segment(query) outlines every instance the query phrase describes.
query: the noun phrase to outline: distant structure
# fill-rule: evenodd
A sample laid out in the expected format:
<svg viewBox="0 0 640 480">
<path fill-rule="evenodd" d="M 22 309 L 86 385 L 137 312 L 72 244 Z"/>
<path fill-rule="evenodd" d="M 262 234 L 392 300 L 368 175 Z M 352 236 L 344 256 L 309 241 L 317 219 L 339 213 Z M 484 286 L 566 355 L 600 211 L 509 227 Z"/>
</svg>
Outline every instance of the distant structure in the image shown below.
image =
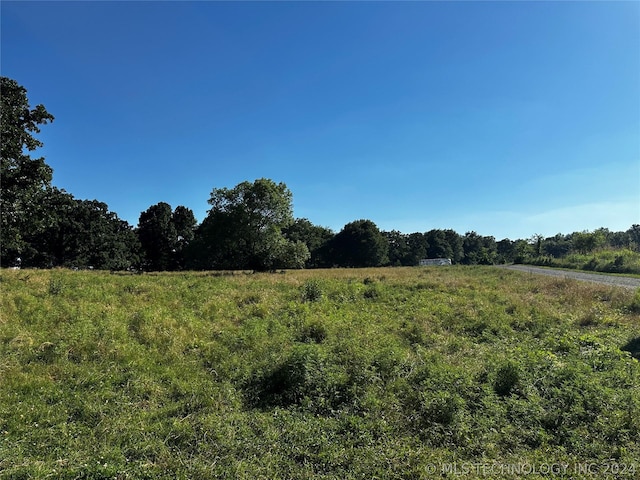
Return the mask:
<svg viewBox="0 0 640 480">
<path fill-rule="evenodd" d="M 419 261 L 419 265 L 422 266 L 437 266 L 452 265 L 451 259 L 447 258 L 435 258 L 433 259 L 422 259 Z"/>
</svg>

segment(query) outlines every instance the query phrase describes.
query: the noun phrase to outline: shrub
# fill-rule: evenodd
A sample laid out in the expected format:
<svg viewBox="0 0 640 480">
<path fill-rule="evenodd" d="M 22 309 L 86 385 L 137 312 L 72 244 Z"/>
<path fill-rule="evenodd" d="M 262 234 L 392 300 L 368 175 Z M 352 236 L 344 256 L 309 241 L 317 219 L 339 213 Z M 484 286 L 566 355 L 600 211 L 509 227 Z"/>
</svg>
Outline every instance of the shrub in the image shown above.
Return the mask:
<svg viewBox="0 0 640 480">
<path fill-rule="evenodd" d="M 598 266 L 598 261 L 596 257 L 592 257 L 583 267 L 584 270 L 592 271 L 596 271 Z"/>
<path fill-rule="evenodd" d="M 49 284 L 49 294 L 53 295 L 57 295 L 62 293 L 64 289 L 64 283 L 61 277 L 50 277 Z"/>
<path fill-rule="evenodd" d="M 316 320 L 302 326 L 298 335 L 297 338 L 298 341 L 306 343 L 321 343 L 325 340 L 327 336 L 327 332 L 325 326 L 321 322 Z"/>
<path fill-rule="evenodd" d="M 512 362 L 508 362 L 497 371 L 493 386 L 495 393 L 500 396 L 508 396 L 514 391 L 520 380 L 520 376 L 521 374 L 518 365 Z"/>
<path fill-rule="evenodd" d="M 621 349 L 621 350 L 625 351 L 630 352 L 633 357 L 640 360 L 640 337 L 636 337 L 628 341 Z"/>
<path fill-rule="evenodd" d="M 307 302 L 311 302 L 318 301 L 322 298 L 323 294 L 321 286 L 317 280 L 308 280 L 302 287 L 302 301 Z"/>
<path fill-rule="evenodd" d="M 248 387 L 249 403 L 255 407 L 264 408 L 297 406 L 306 411 L 322 414 L 331 412 L 337 409 L 347 401 L 347 390 L 348 376 L 339 366 L 332 364 L 322 350 L 317 345 L 301 345 L 293 350 L 282 363 L 262 376 L 254 379 Z"/>
<path fill-rule="evenodd" d="M 369 285 L 365 290 L 363 294 L 364 298 L 372 300 L 378 298 L 380 294 L 378 288 L 374 285 Z"/>
</svg>

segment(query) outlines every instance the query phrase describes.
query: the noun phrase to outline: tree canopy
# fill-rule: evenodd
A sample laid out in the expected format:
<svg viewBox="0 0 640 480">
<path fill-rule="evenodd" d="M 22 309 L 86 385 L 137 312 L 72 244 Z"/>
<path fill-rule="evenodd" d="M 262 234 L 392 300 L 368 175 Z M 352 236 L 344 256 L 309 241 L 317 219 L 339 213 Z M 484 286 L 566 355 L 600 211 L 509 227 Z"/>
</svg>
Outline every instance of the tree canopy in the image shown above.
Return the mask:
<svg viewBox="0 0 640 480">
<path fill-rule="evenodd" d="M 384 265 L 388 262 L 389 243 L 373 221 L 363 219 L 348 223 L 334 238 L 332 242 L 332 256 L 337 265 L 347 267 L 372 267 Z"/>
<path fill-rule="evenodd" d="M 61 266 L 73 268 L 89 268 L 119 270 L 130 268 L 138 263 L 139 242 L 130 225 L 108 210 L 107 204 L 94 200 L 78 200 L 63 190 L 53 187 L 46 190 L 42 197 L 43 204 L 46 205 L 46 214 L 43 218 L 41 228 L 36 232 L 24 236 L 25 244 L 22 251 L 22 266 L 47 267 Z"/>
<path fill-rule="evenodd" d="M 108 210 L 107 205 L 96 200 L 77 200 L 71 194 L 51 186 L 53 171 L 45 162 L 43 157 L 33 158 L 28 154 L 44 144 L 33 136 L 41 131 L 39 126 L 53 121 L 54 117 L 40 104 L 33 108 L 29 106 L 26 89 L 14 80 L 1 76 L 0 94 L 1 98 L 0 122 L 1 136 L 1 152 L 0 177 L 3 185 L 0 194 L 0 262 L 3 266 L 20 265 L 28 267 L 91 267 L 105 269 L 121 269 L 128 268 L 137 262 L 138 243 L 130 226 Z"/>
<path fill-rule="evenodd" d="M 34 108 L 30 107 L 26 89 L 13 80 L 3 76 L 0 79 L 0 95 L 1 99 L 0 118 L 1 145 L 0 152 L 0 176 L 2 180 L 2 188 L 0 194 L 0 207 L 1 217 L 0 226 L 2 237 L 0 248 L 0 258 L 3 265 L 15 262 L 27 245 L 25 237 L 36 233 L 42 226 L 40 218 L 43 214 L 42 196 L 46 188 L 50 186 L 52 178 L 52 170 L 45 162 L 43 157 L 33 159 L 28 152 L 32 152 L 43 144 L 32 135 L 40 132 L 39 126 L 53 121 L 54 117 L 40 104 Z"/>
<path fill-rule="evenodd" d="M 290 241 L 284 236 L 282 230 L 293 223 L 292 194 L 284 183 L 276 183 L 269 179 L 262 178 L 251 182 L 245 181 L 232 188 L 213 188 L 209 202 L 211 208 L 198 230 L 191 251 L 192 266 L 209 269 L 247 269 L 260 271 L 271 270 L 278 268 L 301 268 L 309 257 L 309 250 L 302 241 Z"/>
<path fill-rule="evenodd" d="M 192 210 L 180 205 L 173 212 L 171 206 L 163 201 L 141 213 L 137 230 L 137 234 L 141 245 L 143 254 L 141 267 L 145 270 L 156 271 L 183 269 L 185 263 L 184 252 L 189 243 L 193 240 L 197 222 Z"/>
</svg>

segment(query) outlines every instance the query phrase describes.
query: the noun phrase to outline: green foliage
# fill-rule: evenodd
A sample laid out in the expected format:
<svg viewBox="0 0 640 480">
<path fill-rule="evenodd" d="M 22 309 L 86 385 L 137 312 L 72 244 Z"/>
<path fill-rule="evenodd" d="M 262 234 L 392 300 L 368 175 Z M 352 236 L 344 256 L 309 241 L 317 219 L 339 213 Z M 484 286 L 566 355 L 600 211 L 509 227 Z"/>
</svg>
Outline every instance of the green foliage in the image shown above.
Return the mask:
<svg viewBox="0 0 640 480">
<path fill-rule="evenodd" d="M 336 235 L 329 229 L 313 225 L 308 219 L 293 220 L 292 195 L 285 184 L 263 178 L 252 182 L 245 181 L 232 188 L 213 188 L 209 202 L 211 208 L 202 224 L 196 228 L 196 219 L 190 209 L 179 205 L 173 213 L 169 204 L 161 202 L 142 212 L 136 233 L 101 202 L 75 199 L 69 194 L 51 186 L 52 171 L 42 158 L 32 159 L 27 153 L 43 146 L 33 135 L 40 132 L 39 125 L 54 121 L 43 105 L 30 108 L 25 88 L 7 77 L 1 77 L 1 161 L 0 228 L 2 235 L 0 246 L 0 263 L 4 266 L 89 268 L 119 270 L 136 268 L 151 271 L 182 270 L 186 269 L 207 270 L 214 269 L 268 271 L 290 268 L 341 266 L 345 267 L 398 266 L 417 265 L 421 258 L 450 258 L 454 264 L 462 263 L 467 265 L 524 262 L 618 273 L 640 273 L 640 225 L 633 225 L 625 232 L 612 232 L 605 228 L 545 238 L 537 233 L 529 241 L 504 239 L 497 243 L 492 236 L 481 236 L 472 231 L 461 236 L 452 230 L 433 229 L 425 233 L 404 234 L 398 231 L 381 232 L 371 220 L 359 220 L 348 224 Z M 617 253 L 610 259 L 601 250 L 606 247 Z M 378 292 L 370 288 L 366 295 L 374 298 Z"/>
<path fill-rule="evenodd" d="M 510 394 L 514 391 L 520 380 L 520 371 L 518 365 L 512 362 L 509 362 L 498 369 L 493 385 L 494 390 L 498 396 L 506 396 Z"/>
<path fill-rule="evenodd" d="M 635 358 L 640 360 L 640 337 L 636 337 L 628 341 L 621 349 L 628 352 Z"/>
<path fill-rule="evenodd" d="M 303 242 L 291 242 L 284 237 L 282 230 L 293 223 L 292 206 L 292 195 L 284 183 L 277 184 L 271 180 L 262 178 L 252 182 L 243 182 L 232 189 L 224 188 L 216 188 L 212 191 L 209 203 L 211 207 L 207 216 L 196 232 L 196 237 L 190 250 L 191 267 L 201 269 L 244 269 L 260 271 L 273 270 L 280 268 L 301 268 L 309 258 L 309 250 Z"/>
<path fill-rule="evenodd" d="M 321 299 L 323 294 L 321 285 L 317 280 L 313 279 L 311 280 L 307 280 L 302 287 L 302 297 L 303 301 L 308 302 L 312 302 L 317 301 Z"/>
<path fill-rule="evenodd" d="M 640 289 L 637 289 L 633 298 L 628 307 L 631 312 L 636 313 L 640 313 Z"/>
<path fill-rule="evenodd" d="M 119 219 L 116 214 L 109 211 L 107 205 L 98 201 L 78 200 L 65 192 L 53 188 L 46 194 L 45 203 L 48 207 L 46 226 L 41 234 L 29 238 L 29 249 L 23 255 L 23 265 L 45 267 L 63 266 L 73 268 L 90 268 L 116 270 L 124 270 L 136 264 L 138 259 L 139 244 L 135 235 L 128 223 Z"/>
<path fill-rule="evenodd" d="M 39 125 L 46 124 L 54 120 L 54 116 L 47 112 L 43 105 L 38 105 L 32 109 L 29 105 L 26 89 L 13 80 L 3 76 L 0 79 L 0 138 L 2 138 L 0 156 L 0 177 L 2 181 L 2 190 L 0 196 L 0 229 L 2 233 L 2 241 L 0 245 L 0 263 L 5 266 L 15 262 L 27 246 L 25 236 L 36 234 L 40 231 L 42 217 L 46 212 L 41 203 L 42 194 L 50 184 L 52 176 L 52 170 L 45 162 L 43 157 L 33 159 L 25 151 L 31 152 L 42 146 L 41 142 L 34 137 L 33 133 L 40 133 Z"/>
<path fill-rule="evenodd" d="M 497 259 L 497 245 L 493 236 L 482 236 L 473 231 L 466 233 L 463 239 L 463 244 L 464 256 L 462 260 L 462 263 L 469 265 L 481 264 L 486 265 L 494 264 Z"/>
<path fill-rule="evenodd" d="M 52 276 L 49 281 L 49 289 L 48 291 L 50 295 L 58 295 L 62 293 L 64 289 L 64 282 L 60 275 Z"/>
<path fill-rule="evenodd" d="M 372 267 L 384 265 L 388 262 L 388 255 L 389 245 L 387 240 L 374 223 L 369 220 L 358 220 L 345 225 L 341 231 L 332 239 L 331 243 L 332 257 L 338 266 L 347 267 Z"/>
<path fill-rule="evenodd" d="M 329 266 L 328 251 L 328 244 L 334 235 L 330 229 L 323 227 L 314 225 L 307 219 L 296 219 L 290 226 L 283 228 L 282 232 L 287 239 L 292 242 L 301 242 L 305 244 L 309 252 L 309 257 L 304 266 L 308 268 L 315 268 Z"/>
<path fill-rule="evenodd" d="M 601 231 L 598 230 L 593 232 L 584 231 L 582 232 L 575 232 L 572 236 L 572 243 L 575 250 L 581 254 L 588 254 L 601 247 L 605 244 L 606 240 L 605 234 Z"/>
<path fill-rule="evenodd" d="M 538 265 L 594 271 L 608 273 L 640 274 L 640 253 L 629 249 L 605 249 L 589 254 L 583 254 L 575 253 L 569 254 L 561 258 L 556 258 L 549 256 L 543 256 L 530 259 L 528 263 Z"/>
<path fill-rule="evenodd" d="M 176 270 L 184 268 L 185 264 L 184 252 L 194 237 L 197 222 L 192 211 L 184 206 L 177 206 L 174 212 L 168 203 L 160 202 L 141 213 L 136 233 L 140 241 L 143 255 L 142 268 L 148 271 L 157 271 Z"/>
<path fill-rule="evenodd" d="M 53 121 L 53 116 L 40 104 L 34 110 L 29 107 L 25 89 L 12 80 L 2 76 L 1 94 L 2 98 L 1 120 L 2 134 L 1 170 L 2 190 L 0 198 L 0 207 L 2 239 L 0 243 L 0 262 L 4 267 L 19 263 L 23 267 L 49 267 L 62 266 L 80 268 L 94 267 L 101 269 L 125 269 L 137 263 L 138 245 L 134 234 L 128 224 L 109 211 L 107 205 L 98 201 L 78 200 L 63 190 L 51 187 L 52 171 L 43 158 L 33 159 L 24 151 L 32 151 L 43 145 L 31 135 L 40 131 L 38 125 Z"/>
</svg>

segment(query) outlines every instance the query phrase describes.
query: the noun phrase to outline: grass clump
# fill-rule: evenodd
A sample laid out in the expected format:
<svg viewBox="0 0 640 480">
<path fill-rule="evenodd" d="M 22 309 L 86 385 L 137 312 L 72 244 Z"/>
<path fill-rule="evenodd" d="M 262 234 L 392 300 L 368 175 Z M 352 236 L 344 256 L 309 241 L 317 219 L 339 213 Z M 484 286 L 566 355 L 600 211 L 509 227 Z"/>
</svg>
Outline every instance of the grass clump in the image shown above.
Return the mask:
<svg viewBox="0 0 640 480">
<path fill-rule="evenodd" d="M 302 300 L 305 302 L 313 302 L 321 300 L 323 295 L 322 289 L 320 283 L 316 280 L 312 279 L 306 281 L 302 287 Z"/>
</svg>

